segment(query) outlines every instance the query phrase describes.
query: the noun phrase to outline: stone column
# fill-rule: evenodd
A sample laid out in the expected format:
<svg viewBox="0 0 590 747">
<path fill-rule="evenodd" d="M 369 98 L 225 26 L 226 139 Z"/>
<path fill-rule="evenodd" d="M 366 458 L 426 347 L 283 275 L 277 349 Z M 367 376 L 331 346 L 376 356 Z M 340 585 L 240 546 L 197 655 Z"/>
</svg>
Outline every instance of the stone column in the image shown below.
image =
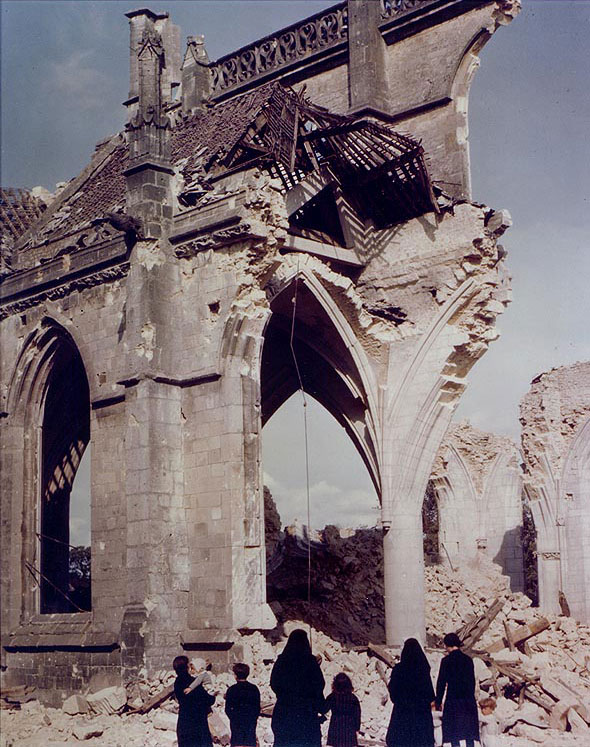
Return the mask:
<svg viewBox="0 0 590 747">
<path fill-rule="evenodd" d="M 421 507 L 408 506 L 393 512 L 391 524 L 384 534 L 384 595 L 386 638 L 388 645 L 401 645 L 407 637 L 414 637 L 424 643 L 425 636 L 424 585 L 424 569 Z"/>
<path fill-rule="evenodd" d="M 184 504 L 183 481 L 181 391 L 176 386 L 145 379 L 128 387 L 126 399 L 127 430 L 125 436 L 127 520 L 127 601 L 124 624 L 131 615 L 136 622 L 143 613 L 146 619 L 140 626 L 145 648 L 145 663 L 150 671 L 168 664 L 179 644 L 178 630 L 184 627 L 188 600 L 188 561 L 187 518 Z M 140 643 L 135 639 L 129 650 L 133 649 L 134 662 L 130 665 L 126 662 L 127 649 L 123 653 L 123 665 L 134 668 L 139 655 Z"/>
<path fill-rule="evenodd" d="M 385 72 L 384 51 L 385 43 L 377 26 L 381 20 L 381 3 L 377 0 L 348 0 L 349 58 L 349 109 L 350 113 L 372 112 L 387 112 L 387 88 Z"/>
<path fill-rule="evenodd" d="M 539 603 L 543 611 L 548 614 L 560 614 L 559 593 L 561 586 L 560 580 L 561 570 L 561 553 L 557 550 L 538 550 L 538 565 Z"/>
</svg>

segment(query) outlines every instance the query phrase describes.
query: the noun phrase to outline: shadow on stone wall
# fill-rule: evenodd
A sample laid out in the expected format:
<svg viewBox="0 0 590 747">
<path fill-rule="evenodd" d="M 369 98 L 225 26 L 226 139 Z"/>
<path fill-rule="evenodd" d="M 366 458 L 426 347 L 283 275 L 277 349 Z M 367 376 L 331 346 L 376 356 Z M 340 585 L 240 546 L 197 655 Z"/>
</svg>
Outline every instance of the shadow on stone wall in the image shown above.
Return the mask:
<svg viewBox="0 0 590 747">
<path fill-rule="evenodd" d="M 524 574 L 521 533 L 523 527 L 519 526 L 505 532 L 500 549 L 492 561 L 501 567 L 503 572 L 510 580 L 510 588 L 512 592 L 520 592 L 524 591 Z"/>
</svg>

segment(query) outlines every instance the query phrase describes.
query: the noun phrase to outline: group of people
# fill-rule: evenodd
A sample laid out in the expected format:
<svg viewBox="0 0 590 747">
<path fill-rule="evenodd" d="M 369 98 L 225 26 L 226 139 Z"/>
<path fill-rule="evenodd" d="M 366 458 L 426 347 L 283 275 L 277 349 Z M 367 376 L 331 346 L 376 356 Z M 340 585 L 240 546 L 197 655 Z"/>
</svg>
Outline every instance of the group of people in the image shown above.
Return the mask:
<svg viewBox="0 0 590 747">
<path fill-rule="evenodd" d="M 473 660 L 461 651 L 461 640 L 452 632 L 443 639 L 448 654 L 442 659 L 435 691 L 432 684 L 429 663 L 418 641 L 410 637 L 404 644 L 399 663 L 393 668 L 389 685 L 393 709 L 386 738 L 387 747 L 435 747 L 433 712 L 442 708 L 442 741 L 455 747 L 461 744 L 472 747 L 480 740 L 478 711 L 475 696 L 475 678 Z M 317 658 L 313 655 L 306 631 L 299 629 L 292 632 L 271 673 L 270 685 L 276 696 L 271 723 L 275 747 L 321 747 L 321 724 L 330 713 L 327 744 L 333 747 L 358 747 L 357 735 L 361 725 L 361 707 L 348 674 L 340 673 L 334 677 L 331 694 L 324 698 L 325 681 Z M 186 656 L 177 656 L 173 664 L 177 676 L 174 689 L 179 705 L 177 732 L 178 747 L 211 747 L 212 741 L 207 718 L 215 698 L 210 691 L 211 679 L 208 670 L 198 674 Z M 260 709 L 260 693 L 257 687 L 248 681 L 249 666 L 238 662 L 233 669 L 237 683 L 228 688 L 225 698 L 225 711 L 231 724 L 231 747 L 257 747 L 256 727 Z"/>
</svg>

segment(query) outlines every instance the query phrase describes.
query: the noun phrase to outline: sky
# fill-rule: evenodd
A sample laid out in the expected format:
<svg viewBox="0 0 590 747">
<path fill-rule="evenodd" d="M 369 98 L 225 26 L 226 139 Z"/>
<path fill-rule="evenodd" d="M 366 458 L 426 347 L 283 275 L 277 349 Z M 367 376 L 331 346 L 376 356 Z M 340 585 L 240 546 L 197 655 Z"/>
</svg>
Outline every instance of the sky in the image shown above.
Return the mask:
<svg viewBox="0 0 590 747">
<path fill-rule="evenodd" d="M 508 252 L 507 265 L 512 275 L 513 301 L 496 323 L 502 335 L 474 367 L 455 419 L 467 418 L 476 427 L 519 439 L 518 404 L 536 375 L 557 366 L 590 359 L 590 246 L 589 168 L 590 164 L 590 64 L 587 49 L 590 36 L 590 0 L 524 0 L 522 13 L 506 28 L 500 28 L 483 50 L 470 95 L 469 112 L 473 199 L 497 209 L 508 208 L 515 224 L 501 240 Z M 96 142 L 123 128 L 128 87 L 128 25 L 123 13 L 135 6 L 130 2 L 2 0 L 1 7 L 1 182 L 3 186 L 53 186 L 76 175 L 88 161 Z M 311 522 L 315 526 L 338 522 L 343 525 L 374 524 L 378 517 L 377 498 L 358 454 L 340 426 L 319 405 L 308 399 L 308 421 Z M 184 37 L 203 33 L 211 60 L 332 4 L 313 0 L 234 0 L 162 2 L 151 9 L 168 11 Z M 263 432 L 264 477 L 277 502 L 284 522 L 307 519 L 301 395 L 295 395 L 269 422 Z M 72 509 L 73 539 L 83 541 L 88 526 L 82 506 L 89 471 L 81 468 Z"/>
</svg>

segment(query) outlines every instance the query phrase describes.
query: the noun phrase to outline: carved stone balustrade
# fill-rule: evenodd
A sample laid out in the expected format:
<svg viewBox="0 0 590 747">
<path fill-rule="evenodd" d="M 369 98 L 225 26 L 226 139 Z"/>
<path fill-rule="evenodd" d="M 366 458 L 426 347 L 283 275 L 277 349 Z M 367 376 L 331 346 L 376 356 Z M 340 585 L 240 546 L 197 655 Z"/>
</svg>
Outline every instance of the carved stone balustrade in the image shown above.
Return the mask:
<svg viewBox="0 0 590 747">
<path fill-rule="evenodd" d="M 211 65 L 212 77 L 212 89 L 214 97 L 227 90 L 232 89 L 252 79 L 259 78 L 272 71 L 287 66 L 304 58 L 317 55 L 346 41 L 348 36 L 348 20 L 347 5 L 345 2 L 286 28 L 274 35 L 269 36 L 220 59 Z"/>
</svg>

